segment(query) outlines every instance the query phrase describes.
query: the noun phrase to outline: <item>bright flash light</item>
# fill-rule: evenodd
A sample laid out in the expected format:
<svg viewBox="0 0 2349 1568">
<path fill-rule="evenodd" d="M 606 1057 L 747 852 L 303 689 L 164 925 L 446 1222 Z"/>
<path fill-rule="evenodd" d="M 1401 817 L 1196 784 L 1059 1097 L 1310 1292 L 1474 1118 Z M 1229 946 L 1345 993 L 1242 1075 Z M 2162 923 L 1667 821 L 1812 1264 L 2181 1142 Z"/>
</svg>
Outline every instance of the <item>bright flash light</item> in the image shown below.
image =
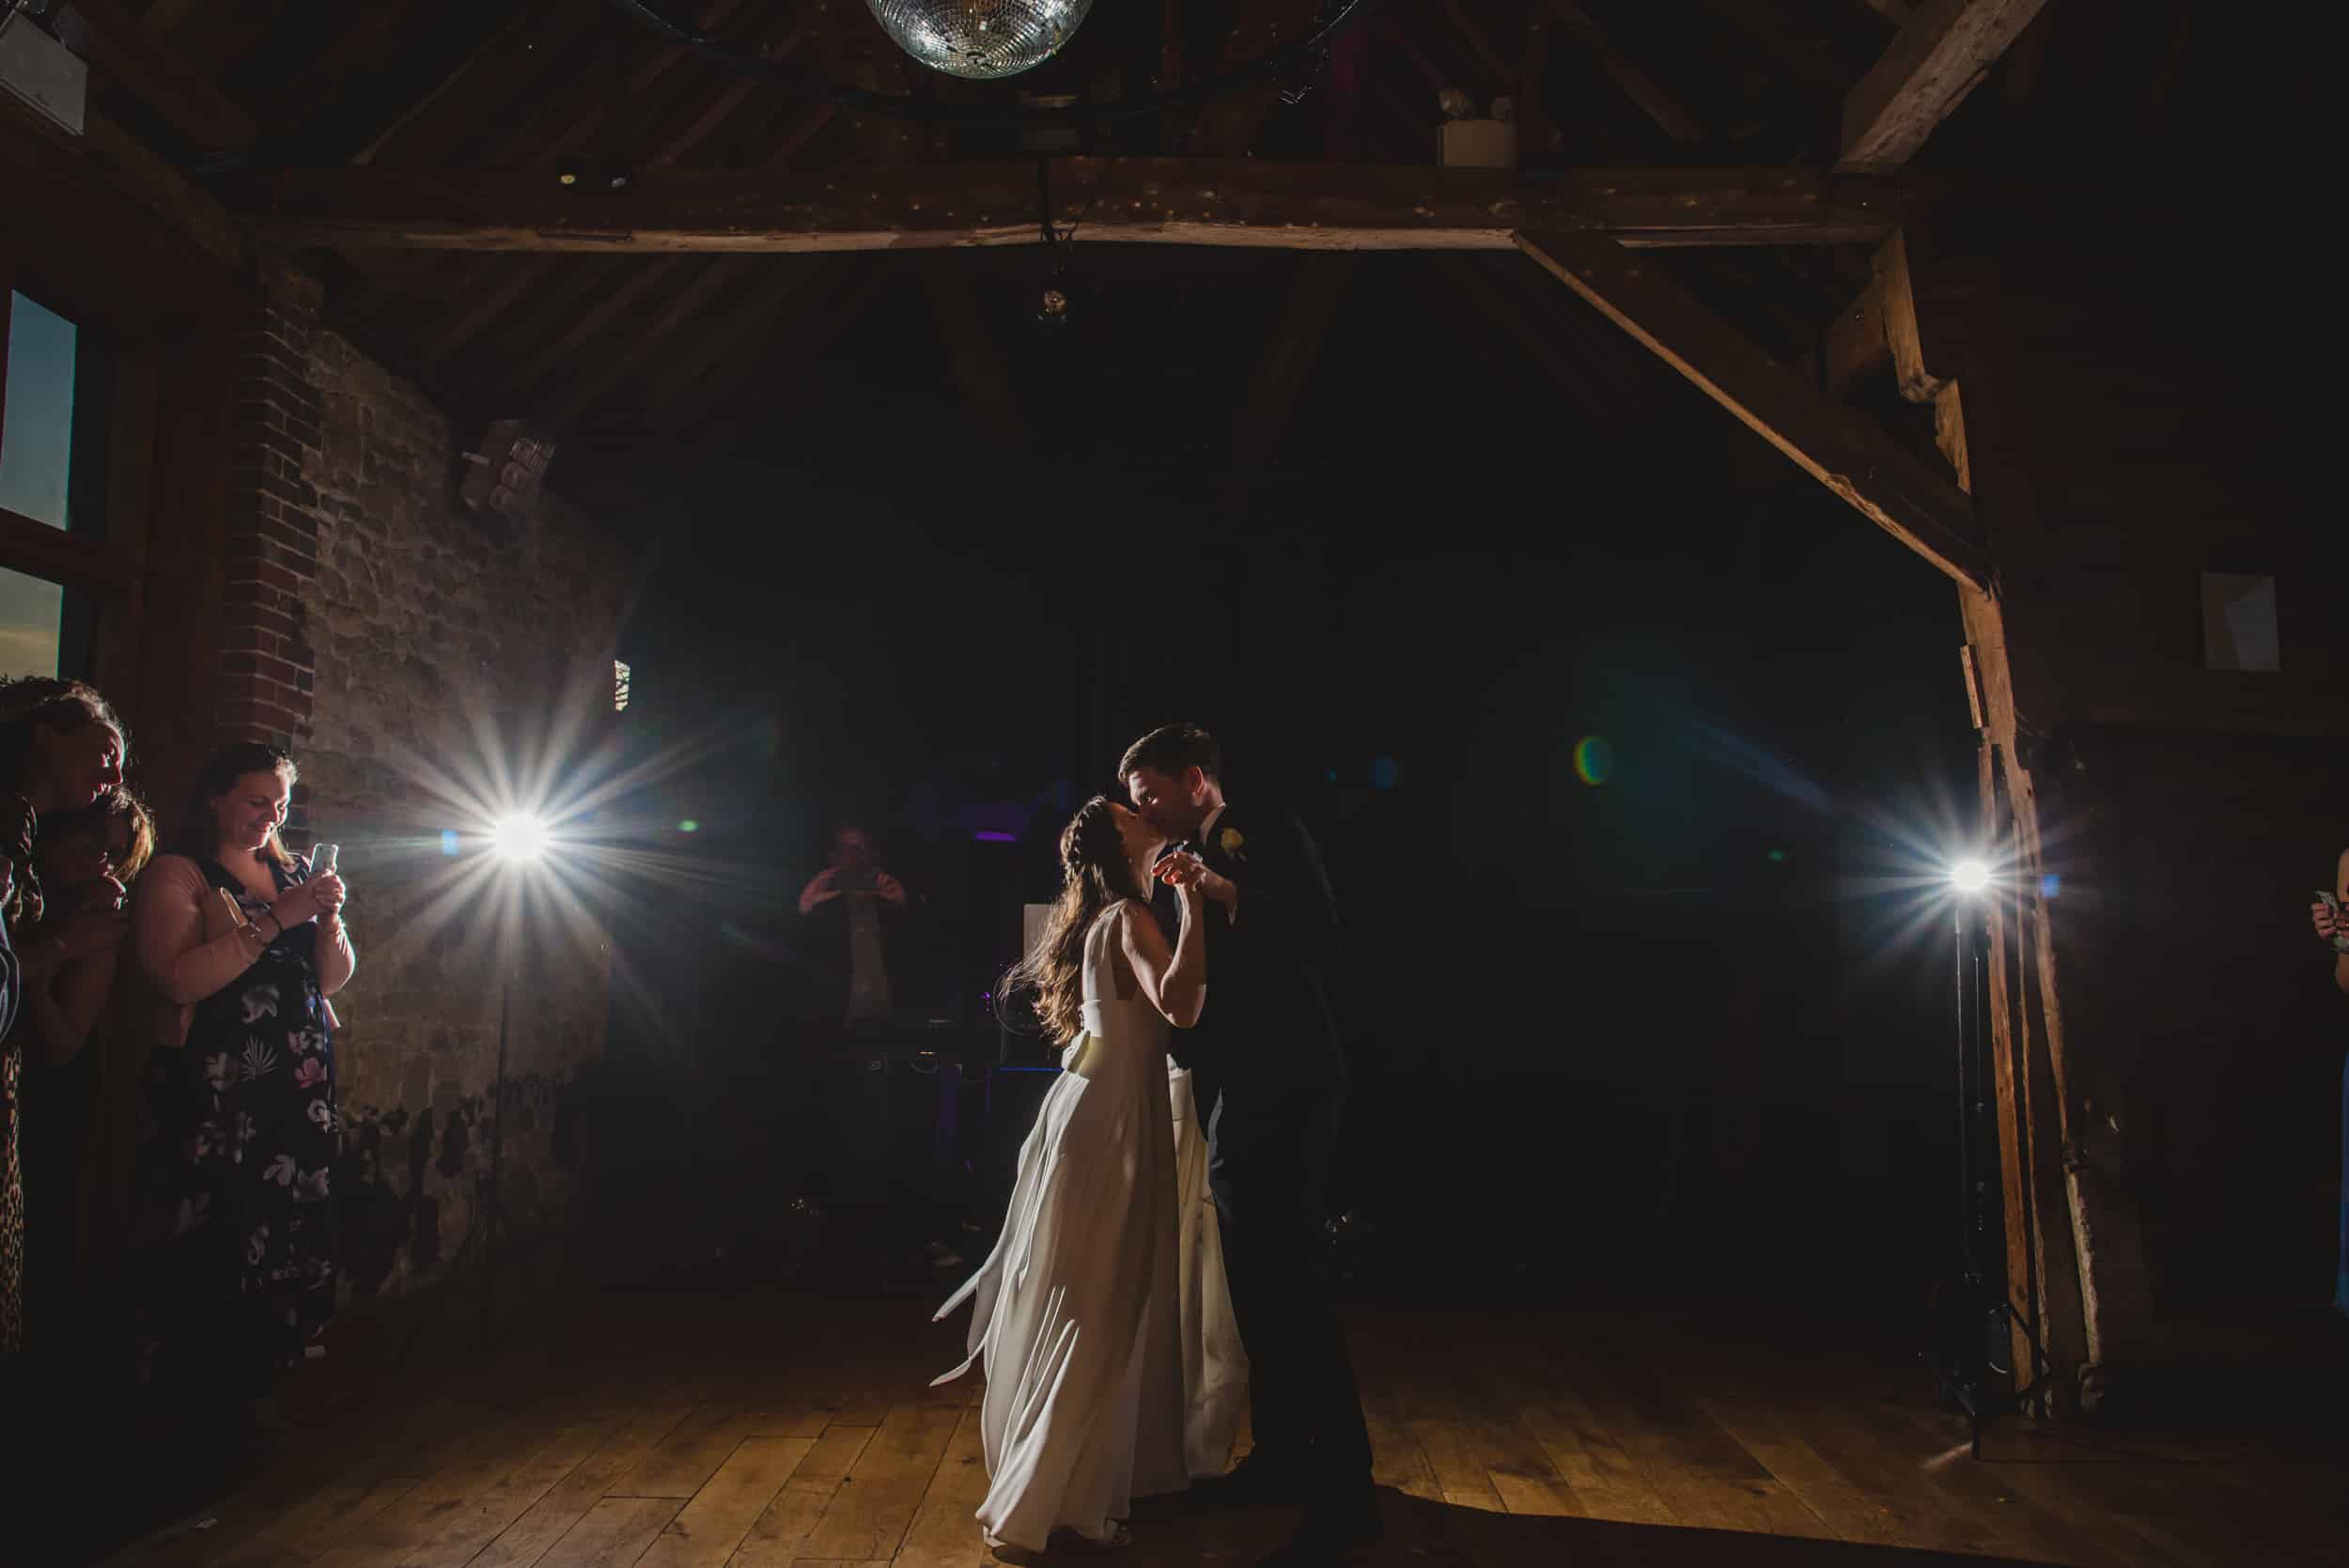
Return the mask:
<svg viewBox="0 0 2349 1568">
<path fill-rule="evenodd" d="M 1981 860 L 1968 859 L 1956 862 L 1950 869 L 1949 877 L 1951 883 L 1959 893 L 1973 893 L 1986 890 L 1991 878 L 1988 867 Z"/>
<path fill-rule="evenodd" d="M 493 825 L 490 835 L 492 847 L 499 859 L 511 863 L 527 863 L 540 859 L 547 849 L 550 836 L 547 825 L 538 817 L 525 814 L 517 814 L 501 818 Z"/>
</svg>

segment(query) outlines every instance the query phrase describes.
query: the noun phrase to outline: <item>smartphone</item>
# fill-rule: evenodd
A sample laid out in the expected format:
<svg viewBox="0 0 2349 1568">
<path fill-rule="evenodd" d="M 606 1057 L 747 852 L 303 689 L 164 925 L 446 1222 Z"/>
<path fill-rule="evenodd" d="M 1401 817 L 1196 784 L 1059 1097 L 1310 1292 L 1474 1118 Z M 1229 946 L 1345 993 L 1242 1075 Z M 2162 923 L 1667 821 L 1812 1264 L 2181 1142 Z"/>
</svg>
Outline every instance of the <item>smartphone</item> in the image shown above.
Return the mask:
<svg viewBox="0 0 2349 1568">
<path fill-rule="evenodd" d="M 832 885 L 836 892 L 871 892 L 877 889 L 877 874 L 868 867 L 843 867 L 835 873 Z"/>
<path fill-rule="evenodd" d="M 315 847 L 311 862 L 311 874 L 331 873 L 336 870 L 338 856 L 338 845 L 333 843 L 319 844 Z"/>
</svg>

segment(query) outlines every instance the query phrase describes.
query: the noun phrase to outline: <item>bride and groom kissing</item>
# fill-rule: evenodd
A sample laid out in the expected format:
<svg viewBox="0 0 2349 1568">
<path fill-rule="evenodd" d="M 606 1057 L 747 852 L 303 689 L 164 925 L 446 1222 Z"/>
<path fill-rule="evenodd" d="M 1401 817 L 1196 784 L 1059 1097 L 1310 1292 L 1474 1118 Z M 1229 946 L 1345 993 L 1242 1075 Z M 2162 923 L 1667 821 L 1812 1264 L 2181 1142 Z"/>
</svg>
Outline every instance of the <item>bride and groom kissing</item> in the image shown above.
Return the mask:
<svg viewBox="0 0 2349 1568">
<path fill-rule="evenodd" d="M 1295 817 L 1227 806 L 1217 742 L 1197 725 L 1174 724 L 1143 737 L 1119 764 L 1128 804 L 1097 796 L 1079 810 L 1059 839 L 1065 887 L 1038 943 L 1009 977 L 1004 994 L 1030 996 L 1063 1064 L 1025 1141 L 1000 1238 L 984 1265 L 937 1313 L 972 1304 L 967 1359 L 939 1383 L 983 1364 L 982 1439 L 990 1485 L 977 1514 L 989 1546 L 1123 1545 L 1133 1498 L 1190 1489 L 1230 1504 L 1302 1503 L 1302 1523 L 1265 1567 L 1343 1562 L 1349 1546 L 1378 1534 L 1371 1447 L 1348 1356 L 1319 1269 L 1321 1210 L 1346 1082 L 1323 980 L 1338 938 L 1333 903 L 1316 848 Z M 1159 887 L 1172 890 L 1177 932 L 1171 943 L 1150 903 Z M 1244 1398 L 1253 1450 L 1225 1473 Z"/>
</svg>

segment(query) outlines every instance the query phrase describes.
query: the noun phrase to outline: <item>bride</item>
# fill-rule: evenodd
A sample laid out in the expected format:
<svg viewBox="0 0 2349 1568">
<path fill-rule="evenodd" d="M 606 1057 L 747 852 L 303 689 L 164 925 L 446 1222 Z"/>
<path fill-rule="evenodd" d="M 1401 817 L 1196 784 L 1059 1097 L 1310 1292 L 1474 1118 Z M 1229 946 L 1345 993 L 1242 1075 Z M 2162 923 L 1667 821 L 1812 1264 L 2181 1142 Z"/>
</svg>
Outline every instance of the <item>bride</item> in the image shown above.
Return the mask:
<svg viewBox="0 0 2349 1568">
<path fill-rule="evenodd" d="M 1195 1024 L 1206 1000 L 1205 945 L 1197 887 L 1178 884 L 1179 933 L 1172 950 L 1146 904 L 1152 862 L 1164 838 L 1137 814 L 1098 796 L 1082 806 L 1060 837 L 1065 887 L 1039 944 L 1012 974 L 1005 989 L 1034 989 L 1036 1013 L 1063 1049 L 1062 1067 L 1024 1143 L 1002 1235 L 985 1265 L 936 1314 L 973 1302 L 968 1358 L 939 1384 L 985 1360 L 982 1439 L 991 1486 L 976 1514 L 989 1545 L 1044 1550 L 1055 1529 L 1098 1544 L 1123 1544 L 1132 1498 L 1184 1489 L 1192 1475 L 1221 1474 L 1234 1439 L 1246 1383 L 1206 1184 L 1206 1151 L 1188 1077 L 1167 1058 L 1168 1028 Z"/>
</svg>

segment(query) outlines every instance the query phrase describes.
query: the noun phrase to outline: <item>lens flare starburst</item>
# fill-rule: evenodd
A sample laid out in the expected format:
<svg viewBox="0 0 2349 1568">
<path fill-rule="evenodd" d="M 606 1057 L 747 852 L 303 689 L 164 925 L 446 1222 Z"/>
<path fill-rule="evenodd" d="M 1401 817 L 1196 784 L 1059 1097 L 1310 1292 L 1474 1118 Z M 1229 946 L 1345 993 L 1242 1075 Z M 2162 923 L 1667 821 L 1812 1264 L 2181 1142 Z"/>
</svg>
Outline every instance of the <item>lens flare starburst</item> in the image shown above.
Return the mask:
<svg viewBox="0 0 2349 1568">
<path fill-rule="evenodd" d="M 417 737 L 396 756 L 366 805 L 336 814 L 350 875 L 369 929 L 448 956 L 437 976 L 459 990 L 478 989 L 490 1008 L 500 971 L 568 986 L 603 982 L 643 1002 L 650 994 L 629 960 L 648 924 L 674 924 L 677 912 L 771 898 L 767 877 L 708 854 L 696 838 L 678 836 L 679 815 L 666 793 L 679 777 L 750 748 L 745 733 L 722 724 L 676 741 L 651 742 L 614 718 L 599 673 L 597 681 L 533 711 L 497 715 L 470 705 L 436 734 Z"/>
</svg>

